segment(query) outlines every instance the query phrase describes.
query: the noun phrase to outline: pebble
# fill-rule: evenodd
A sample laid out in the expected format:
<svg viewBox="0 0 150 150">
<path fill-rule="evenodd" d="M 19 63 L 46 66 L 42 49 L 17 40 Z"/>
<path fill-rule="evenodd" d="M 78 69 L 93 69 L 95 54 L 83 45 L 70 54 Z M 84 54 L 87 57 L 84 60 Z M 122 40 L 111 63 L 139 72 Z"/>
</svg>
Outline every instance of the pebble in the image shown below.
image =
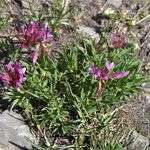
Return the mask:
<svg viewBox="0 0 150 150">
<path fill-rule="evenodd" d="M 149 146 L 149 142 L 148 138 L 147 138 L 140 134 L 136 131 L 134 131 L 132 135 L 132 137 L 134 140 L 134 142 L 130 145 L 128 150 L 148 150 Z"/>
<path fill-rule="evenodd" d="M 92 38 L 93 40 L 97 39 L 95 40 L 98 41 L 100 40 L 100 35 L 94 31 L 95 30 L 90 27 L 83 26 L 79 26 L 78 32 L 82 34 L 84 36 Z"/>
</svg>

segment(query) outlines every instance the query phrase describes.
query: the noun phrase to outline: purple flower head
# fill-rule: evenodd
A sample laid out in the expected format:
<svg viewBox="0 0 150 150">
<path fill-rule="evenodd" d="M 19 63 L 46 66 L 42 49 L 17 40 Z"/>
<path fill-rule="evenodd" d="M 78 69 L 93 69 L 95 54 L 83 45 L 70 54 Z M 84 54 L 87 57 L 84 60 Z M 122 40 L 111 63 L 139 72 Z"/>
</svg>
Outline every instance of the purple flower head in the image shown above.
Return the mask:
<svg viewBox="0 0 150 150">
<path fill-rule="evenodd" d="M 100 71 L 96 66 L 95 68 L 93 62 L 90 66 L 89 71 L 94 75 L 94 79 L 99 80 L 101 75 L 100 72 Z"/>
<path fill-rule="evenodd" d="M 102 89 L 104 82 L 104 80 L 111 78 L 118 78 L 116 79 L 122 78 L 128 75 L 129 73 L 129 71 L 127 71 L 116 73 L 109 74 L 109 71 L 113 70 L 115 66 L 116 65 L 112 62 L 111 64 L 106 58 L 105 65 L 105 67 L 101 69 L 99 69 L 96 67 L 95 67 L 93 63 L 90 65 L 89 70 L 93 75 L 95 77 L 93 78 L 99 81 L 99 85 L 98 94 L 100 97 L 102 93 Z"/>
<path fill-rule="evenodd" d="M 90 65 L 89 70 L 94 76 L 95 79 L 98 80 L 112 78 L 119 78 L 117 79 L 122 78 L 128 75 L 129 73 L 129 71 L 126 71 L 118 73 L 109 74 L 109 71 L 113 70 L 115 66 L 116 65 L 112 62 L 111 64 L 106 58 L 105 65 L 105 67 L 101 69 L 99 69 L 96 67 L 95 67 L 93 63 Z"/>
<path fill-rule="evenodd" d="M 5 73 L 1 72 L 0 73 L 0 78 L 4 83 L 5 90 L 6 89 L 10 87 L 13 87 L 17 89 L 19 89 L 20 85 L 21 87 L 22 82 L 26 80 L 26 78 L 24 76 L 26 69 L 26 68 L 21 66 L 23 65 L 19 62 L 17 61 L 11 64 L 4 65 L 4 69 Z"/>
<path fill-rule="evenodd" d="M 111 34 L 110 39 L 110 48 L 123 48 L 127 47 L 128 42 L 127 41 L 127 37 L 125 35 L 117 33 L 113 33 L 115 34 Z"/>
<path fill-rule="evenodd" d="M 38 58 L 39 54 L 39 50 L 41 49 L 45 51 L 48 55 L 50 57 L 51 57 L 51 53 L 49 51 L 46 46 L 46 43 L 50 43 L 52 41 L 53 37 L 50 29 L 48 29 L 48 25 L 47 23 L 43 23 L 33 22 L 29 24 L 25 26 L 26 25 L 23 25 L 19 27 L 19 33 L 20 31 L 19 35 L 16 36 L 18 40 L 20 47 L 24 48 L 28 48 L 32 46 L 36 46 L 35 50 L 34 51 L 32 56 L 33 62 L 33 64 L 35 64 Z"/>
<path fill-rule="evenodd" d="M 48 25 L 49 24 L 45 23 L 32 22 L 27 25 L 23 25 L 19 27 L 19 31 L 20 33 L 16 37 L 18 40 L 20 46 L 23 47 L 28 48 L 29 46 L 33 46 L 37 44 L 39 42 L 51 42 L 52 38 L 51 30 L 49 28 L 48 30 Z"/>
</svg>

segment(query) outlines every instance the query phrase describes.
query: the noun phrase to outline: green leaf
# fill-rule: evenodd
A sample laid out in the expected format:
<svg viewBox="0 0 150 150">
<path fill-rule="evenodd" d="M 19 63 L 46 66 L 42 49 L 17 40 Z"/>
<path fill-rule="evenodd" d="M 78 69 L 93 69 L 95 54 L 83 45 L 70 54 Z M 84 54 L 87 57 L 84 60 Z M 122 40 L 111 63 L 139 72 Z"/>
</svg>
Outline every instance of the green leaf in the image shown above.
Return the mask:
<svg viewBox="0 0 150 150">
<path fill-rule="evenodd" d="M 0 30 L 2 30 L 9 20 L 10 18 L 10 16 L 7 16 L 3 17 L 0 21 Z"/>
<path fill-rule="evenodd" d="M 20 101 L 20 99 L 16 99 L 12 102 L 10 110 L 11 109 L 12 110 Z"/>
</svg>

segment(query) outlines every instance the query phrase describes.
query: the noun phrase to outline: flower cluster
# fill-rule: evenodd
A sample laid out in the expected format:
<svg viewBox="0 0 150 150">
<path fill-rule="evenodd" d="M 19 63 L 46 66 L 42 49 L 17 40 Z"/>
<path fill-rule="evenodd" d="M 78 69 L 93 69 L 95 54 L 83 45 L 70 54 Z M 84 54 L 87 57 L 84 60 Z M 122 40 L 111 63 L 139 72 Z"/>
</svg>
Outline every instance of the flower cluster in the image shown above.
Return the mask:
<svg viewBox="0 0 150 150">
<path fill-rule="evenodd" d="M 24 76 L 24 74 L 26 70 L 26 68 L 22 66 L 23 65 L 19 62 L 17 61 L 11 64 L 4 65 L 4 69 L 5 73 L 1 72 L 0 73 L 0 78 L 4 83 L 5 90 L 6 89 L 10 87 L 13 87 L 17 89 L 19 89 L 23 81 L 27 80 L 26 79 Z"/>
<path fill-rule="evenodd" d="M 111 64 L 106 58 L 105 67 L 101 69 L 100 69 L 94 66 L 94 64 L 92 63 L 89 68 L 89 71 L 93 74 L 94 78 L 95 79 L 99 81 L 98 96 L 102 96 L 102 89 L 104 82 L 104 80 L 111 78 L 118 78 L 116 79 L 122 78 L 128 75 L 129 73 L 129 71 L 119 72 L 121 73 L 115 73 L 109 74 L 109 71 L 113 70 L 115 66 L 116 65 L 112 62 Z"/>
<path fill-rule="evenodd" d="M 110 48 L 126 48 L 128 43 L 127 40 L 126 36 L 120 33 L 113 33 L 115 34 L 111 34 L 110 39 Z"/>
<path fill-rule="evenodd" d="M 19 41 L 20 46 L 23 47 L 28 48 L 30 46 L 34 46 L 38 43 L 36 42 L 50 42 L 52 38 L 52 36 L 51 32 L 47 27 L 47 23 L 43 23 L 33 22 L 25 26 L 25 25 L 20 26 L 19 29 L 19 35 L 16 36 Z"/>
<path fill-rule="evenodd" d="M 48 55 L 50 57 L 51 55 L 45 44 L 50 42 L 52 41 L 52 37 L 53 37 L 51 33 L 51 31 L 52 30 L 48 29 L 48 24 L 46 23 L 32 22 L 25 26 L 25 25 L 20 26 L 19 29 L 19 34 L 15 37 L 18 39 L 19 45 L 20 47 L 24 48 L 28 48 L 34 46 L 36 47 L 33 53 L 33 64 L 35 64 L 39 55 L 39 50 L 41 49 L 45 51 Z"/>
<path fill-rule="evenodd" d="M 32 22 L 27 25 L 23 25 L 19 27 L 19 34 L 15 37 L 18 39 L 18 43 L 20 48 L 25 48 L 31 50 L 33 46 L 35 48 L 32 55 L 33 63 L 34 64 L 35 64 L 39 55 L 39 51 L 41 50 L 45 51 L 48 55 L 50 58 L 51 54 L 46 46 L 46 43 L 50 43 L 52 40 L 53 35 L 52 37 L 51 31 L 52 30 L 48 29 L 48 24 L 46 23 Z M 8 64 L 4 65 L 4 73 L 2 72 L 0 72 L 0 78 L 3 82 L 4 84 L 4 88 L 6 89 L 10 87 L 15 87 L 13 88 L 19 89 L 23 81 L 27 80 L 26 79 L 24 76 L 24 75 L 26 68 L 22 67 L 22 64 L 18 61 L 15 62 L 10 64 Z"/>
<path fill-rule="evenodd" d="M 19 47 L 24 48 L 31 50 L 33 48 L 35 49 L 34 50 L 32 54 L 32 58 L 33 64 L 35 64 L 37 60 L 39 55 L 39 51 L 41 50 L 45 51 L 48 55 L 51 58 L 51 54 L 48 49 L 46 45 L 48 43 L 52 42 L 53 37 L 47 23 L 32 22 L 27 25 L 23 25 L 19 27 L 19 34 L 15 37 L 18 39 Z M 0 79 L 4 82 L 4 86 L 6 89 L 10 87 L 15 87 L 17 90 L 21 85 L 24 80 L 25 82 L 24 72 L 25 74 L 25 68 L 23 67 L 22 66 L 20 62 L 16 61 L 15 63 L 4 65 L 4 67 L 5 73 L 1 72 L 0 73 Z M 107 59 L 104 68 L 100 69 L 94 66 L 94 64 L 91 64 L 89 70 L 94 76 L 94 80 L 95 79 L 99 81 L 99 85 L 98 94 L 100 97 L 102 94 L 102 89 L 104 82 L 104 80 L 111 78 L 122 78 L 128 75 L 130 71 L 119 72 L 121 73 L 115 73 L 109 74 L 109 71 L 113 70 L 114 66 L 115 67 L 114 63 L 110 63 Z M 110 40 L 110 47 L 113 48 L 125 48 L 127 45 L 127 41 L 126 37 L 122 34 L 115 33 L 111 35 Z"/>
</svg>

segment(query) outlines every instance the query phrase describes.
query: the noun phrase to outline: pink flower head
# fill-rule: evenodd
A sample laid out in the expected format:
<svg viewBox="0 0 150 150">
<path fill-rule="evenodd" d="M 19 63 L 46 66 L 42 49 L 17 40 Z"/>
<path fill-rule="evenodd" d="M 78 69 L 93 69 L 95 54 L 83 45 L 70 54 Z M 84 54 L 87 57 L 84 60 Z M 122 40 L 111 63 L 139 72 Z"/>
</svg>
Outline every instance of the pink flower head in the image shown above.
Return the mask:
<svg viewBox="0 0 150 150">
<path fill-rule="evenodd" d="M 102 88 L 104 81 L 105 80 L 111 78 L 118 78 L 116 79 L 122 78 L 128 75 L 129 73 L 129 71 L 119 72 L 121 73 L 115 73 L 109 74 L 109 71 L 113 70 L 115 66 L 115 65 L 114 63 L 111 63 L 106 59 L 105 63 L 105 67 L 101 69 L 98 69 L 98 68 L 93 65 L 95 64 L 91 64 L 89 68 L 89 71 L 93 74 L 94 78 L 95 79 L 99 81 L 99 86 L 98 93 L 101 93 L 97 95 L 101 96 L 102 92 Z"/>
<path fill-rule="evenodd" d="M 110 48 L 123 48 L 127 47 L 128 42 L 127 41 L 127 37 L 125 35 L 117 33 L 113 33 L 115 34 L 111 34 L 110 39 Z"/>
<path fill-rule="evenodd" d="M 39 42 L 49 42 L 53 39 L 52 38 L 51 30 L 47 28 L 49 24 L 45 23 L 32 22 L 28 24 L 27 26 L 23 25 L 19 27 L 19 31 L 20 33 L 16 37 L 18 40 L 21 47 L 25 47 L 25 48 L 30 46 L 34 46 Z"/>
<path fill-rule="evenodd" d="M 51 33 L 51 31 L 52 30 L 48 29 L 48 25 L 47 23 L 43 23 L 33 22 L 29 24 L 25 26 L 26 25 L 23 25 L 19 27 L 19 31 L 20 33 L 16 37 L 18 40 L 20 47 L 24 48 L 28 48 L 32 46 L 36 46 L 35 50 L 34 51 L 32 56 L 33 58 L 32 57 L 33 61 L 33 64 L 35 64 L 38 58 L 39 54 L 39 50 L 41 49 L 45 51 L 45 52 L 48 53 L 49 58 L 51 55 L 46 46 L 44 45 L 47 43 L 51 42 L 53 37 Z"/>
<path fill-rule="evenodd" d="M 21 87 L 22 82 L 26 80 L 25 76 L 24 78 L 24 74 L 26 70 L 26 68 L 21 66 L 23 65 L 19 62 L 17 61 L 11 64 L 4 65 L 4 69 L 5 73 L 1 72 L 0 73 L 0 78 L 4 83 L 5 90 L 6 89 L 10 87 L 13 87 L 17 89 L 19 89 L 20 85 Z"/>
</svg>

